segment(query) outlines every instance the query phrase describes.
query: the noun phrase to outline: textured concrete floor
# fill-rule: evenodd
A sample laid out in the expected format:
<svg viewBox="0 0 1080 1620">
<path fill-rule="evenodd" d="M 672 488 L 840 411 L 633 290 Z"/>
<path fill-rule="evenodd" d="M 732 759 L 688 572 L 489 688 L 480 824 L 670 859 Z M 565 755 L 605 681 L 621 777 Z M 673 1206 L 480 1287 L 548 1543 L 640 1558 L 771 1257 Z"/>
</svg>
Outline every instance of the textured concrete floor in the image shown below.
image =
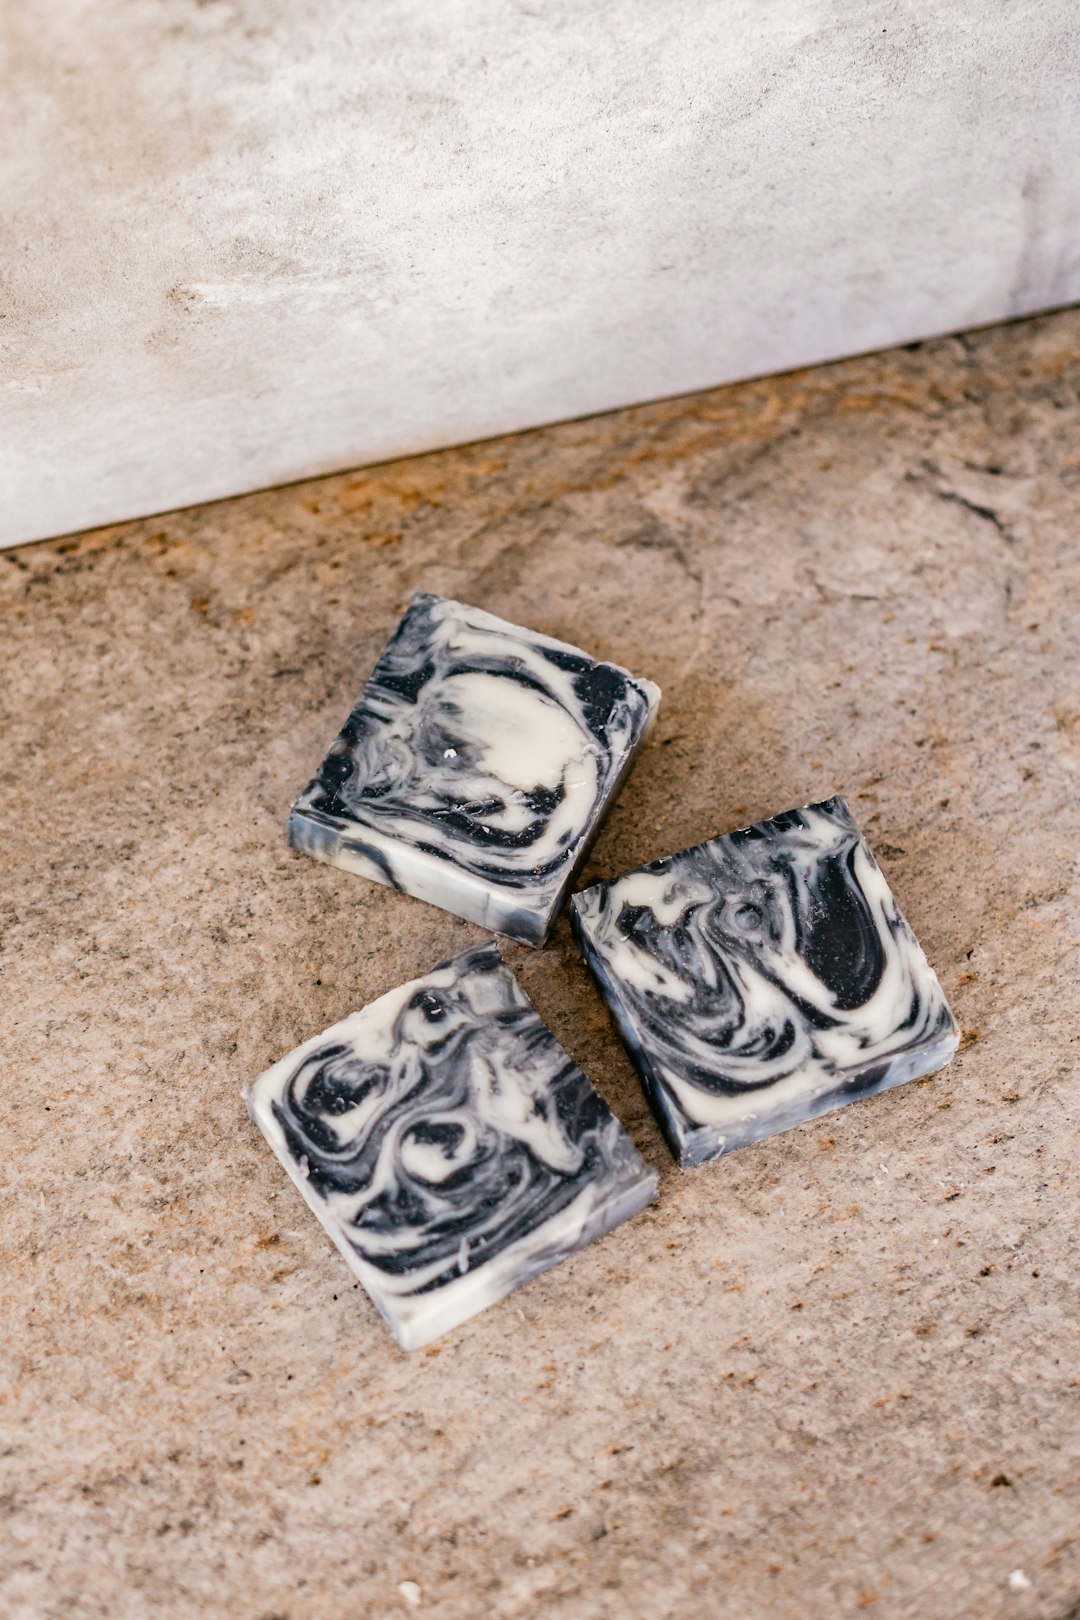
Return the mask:
<svg viewBox="0 0 1080 1620">
<path fill-rule="evenodd" d="M 621 1620 L 837 1616 L 1057 1620 L 1080 1615 L 1080 1339 L 1077 1309 L 1077 773 L 1080 766 L 1080 311 L 108 530 L 2 556 L 4 1200 L 1 1613 L 15 1617 L 225 1617 Z M 839 788 L 850 797 L 967 1030 L 963 1053 L 947 1070 L 689 1174 L 674 1169 L 563 923 L 546 951 L 507 950 L 538 1006 L 663 1174 L 659 1203 L 606 1240 L 412 1359 L 399 1352 L 246 1119 L 239 1088 L 273 1059 L 354 1007 L 482 935 L 454 918 L 286 852 L 284 816 L 414 587 L 450 593 L 632 665 L 663 685 L 661 720 L 585 873 L 600 875 Z"/>
</svg>

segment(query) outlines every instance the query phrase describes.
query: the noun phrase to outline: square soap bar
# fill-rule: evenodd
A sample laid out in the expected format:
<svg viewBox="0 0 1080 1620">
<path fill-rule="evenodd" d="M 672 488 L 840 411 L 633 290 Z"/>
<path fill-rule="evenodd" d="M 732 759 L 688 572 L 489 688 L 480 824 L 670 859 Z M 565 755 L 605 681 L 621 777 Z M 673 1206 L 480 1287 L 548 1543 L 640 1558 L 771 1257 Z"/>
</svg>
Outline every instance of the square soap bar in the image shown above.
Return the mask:
<svg viewBox="0 0 1080 1620">
<path fill-rule="evenodd" d="M 954 1055 L 960 1034 L 943 992 L 843 799 L 833 798 L 707 842 L 580 893 L 573 900 L 572 921 L 580 947 L 599 982 L 674 1155 L 686 1168 L 797 1124 L 842 1104 L 937 1070 Z"/>
<path fill-rule="evenodd" d="M 612 664 L 595 662 L 582 651 L 448 599 L 416 594 L 319 772 L 292 808 L 288 838 L 293 847 L 451 911 L 494 931 L 532 945 L 543 943 L 589 845 L 652 723 L 660 697 L 658 688 Z"/>
<path fill-rule="evenodd" d="M 246 1095 L 251 1116 L 405 1350 L 422 1346 L 574 1253 L 653 1201 L 658 1182 L 604 1102 L 536 1014 L 492 941 L 387 994 L 309 1041 L 254 1081 Z"/>
</svg>

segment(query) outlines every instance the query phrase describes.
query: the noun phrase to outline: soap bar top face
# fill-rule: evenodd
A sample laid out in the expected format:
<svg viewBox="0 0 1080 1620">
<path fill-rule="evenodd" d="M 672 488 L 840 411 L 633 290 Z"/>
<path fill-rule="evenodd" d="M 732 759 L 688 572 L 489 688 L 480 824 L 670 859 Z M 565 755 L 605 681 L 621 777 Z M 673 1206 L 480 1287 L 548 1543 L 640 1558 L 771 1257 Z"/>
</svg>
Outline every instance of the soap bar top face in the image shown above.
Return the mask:
<svg viewBox="0 0 1080 1620">
<path fill-rule="evenodd" d="M 385 995 L 301 1047 L 258 1078 L 246 1093 L 250 1114 L 405 1349 L 420 1347 L 577 1251 L 653 1200 L 658 1182 L 594 1088 L 540 1020 L 492 941 Z"/>
<path fill-rule="evenodd" d="M 453 911 L 485 927 L 530 944 L 542 943 L 622 777 L 647 733 L 660 698 L 657 687 L 569 646 L 450 600 L 419 594 L 413 599 L 343 730 L 290 816 L 289 835 L 293 846 Z"/>
<path fill-rule="evenodd" d="M 845 1102 L 933 1071 L 953 1056 L 960 1036 L 943 992 L 843 799 L 832 798 L 697 846 L 574 896 L 572 918 L 577 939 L 604 992 L 657 1116 L 680 1163 L 689 1166 L 796 1124 Z"/>
</svg>

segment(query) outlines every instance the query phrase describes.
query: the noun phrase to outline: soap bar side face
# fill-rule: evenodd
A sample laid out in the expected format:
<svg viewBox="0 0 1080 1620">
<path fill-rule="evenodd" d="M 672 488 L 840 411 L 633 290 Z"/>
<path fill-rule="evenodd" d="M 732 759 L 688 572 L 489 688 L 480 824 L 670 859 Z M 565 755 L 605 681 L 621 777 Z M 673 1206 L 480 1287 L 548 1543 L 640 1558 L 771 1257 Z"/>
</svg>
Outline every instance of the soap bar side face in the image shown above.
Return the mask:
<svg viewBox="0 0 1080 1620">
<path fill-rule="evenodd" d="M 541 1021 L 492 943 L 476 948 L 386 995 L 301 1047 L 257 1079 L 246 1093 L 251 1116 L 405 1349 L 423 1345 L 577 1251 L 653 1200 L 658 1183 L 605 1103 Z"/>
<path fill-rule="evenodd" d="M 846 1102 L 932 1071 L 954 1054 L 960 1034 L 937 979 L 844 801 L 836 797 L 713 840 L 574 896 L 573 926 L 675 1155 L 687 1167 L 784 1129 Z"/>
<path fill-rule="evenodd" d="M 659 689 L 614 665 L 596 662 L 579 650 L 447 599 L 420 594 L 413 599 L 341 733 L 289 817 L 289 838 L 293 847 L 435 904 L 529 944 L 541 944 L 622 780 L 651 727 L 659 699 Z"/>
</svg>

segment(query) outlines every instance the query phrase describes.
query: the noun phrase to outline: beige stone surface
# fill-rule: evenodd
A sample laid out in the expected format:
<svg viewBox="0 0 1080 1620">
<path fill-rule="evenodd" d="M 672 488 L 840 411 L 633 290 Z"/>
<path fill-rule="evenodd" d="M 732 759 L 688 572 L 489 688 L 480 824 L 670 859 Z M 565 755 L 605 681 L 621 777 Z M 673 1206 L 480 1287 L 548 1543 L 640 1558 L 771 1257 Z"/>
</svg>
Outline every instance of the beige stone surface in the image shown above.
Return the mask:
<svg viewBox="0 0 1080 1620">
<path fill-rule="evenodd" d="M 1080 311 L 13 551 L 0 559 L 3 732 L 3 1327 L 1 1612 L 8 1617 L 519 1620 L 891 1617 L 1058 1620 L 1080 1613 L 1080 1337 L 1077 1310 L 1077 773 L 1080 766 Z M 631 665 L 663 685 L 661 721 L 592 856 L 588 879 L 840 788 L 851 800 L 968 1033 L 950 1068 L 689 1174 L 674 1168 L 562 921 L 548 950 L 506 952 L 538 1006 L 663 1174 L 658 1204 L 589 1250 L 412 1359 L 399 1352 L 244 1115 L 240 1086 L 298 1041 L 481 935 L 470 925 L 286 851 L 286 809 L 351 703 L 408 594 L 418 587 L 449 593 Z"/>
</svg>

